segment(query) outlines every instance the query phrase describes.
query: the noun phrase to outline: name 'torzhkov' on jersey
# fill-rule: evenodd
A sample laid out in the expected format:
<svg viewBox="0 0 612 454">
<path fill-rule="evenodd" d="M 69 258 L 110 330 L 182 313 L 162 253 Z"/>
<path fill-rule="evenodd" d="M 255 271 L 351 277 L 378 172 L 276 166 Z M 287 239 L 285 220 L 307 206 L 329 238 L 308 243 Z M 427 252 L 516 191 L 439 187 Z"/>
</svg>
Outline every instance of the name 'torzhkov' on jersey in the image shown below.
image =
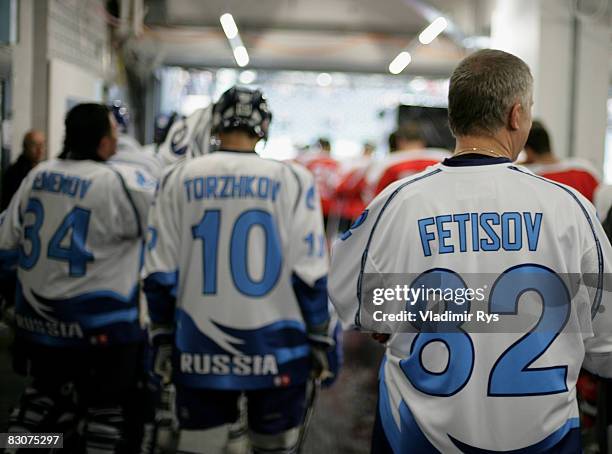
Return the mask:
<svg viewBox="0 0 612 454">
<path fill-rule="evenodd" d="M 204 177 L 196 177 L 185 180 L 183 184 L 186 192 L 187 201 L 206 199 L 229 198 L 250 198 L 269 199 L 274 202 L 281 187 L 281 182 L 270 178 L 266 176 L 244 175 L 213 175 Z"/>
</svg>

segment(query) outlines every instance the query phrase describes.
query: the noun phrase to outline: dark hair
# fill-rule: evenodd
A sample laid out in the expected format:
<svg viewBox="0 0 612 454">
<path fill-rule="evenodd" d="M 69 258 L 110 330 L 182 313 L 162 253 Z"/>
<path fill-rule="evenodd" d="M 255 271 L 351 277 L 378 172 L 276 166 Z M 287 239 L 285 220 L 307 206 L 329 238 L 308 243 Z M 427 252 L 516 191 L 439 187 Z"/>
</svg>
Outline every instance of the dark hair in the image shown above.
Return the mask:
<svg viewBox="0 0 612 454">
<path fill-rule="evenodd" d="M 389 135 L 388 140 L 389 151 L 392 152 L 396 151 L 397 149 L 397 137 L 396 130 Z"/>
<path fill-rule="evenodd" d="M 92 103 L 84 103 L 76 106 L 71 109 L 66 116 L 65 121 L 65 135 L 63 149 L 59 157 L 61 159 L 71 159 L 80 160 L 89 159 L 98 161 L 102 160 L 98 155 L 97 151 L 102 138 L 111 134 L 111 121 L 109 117 L 110 112 L 105 105 Z"/>
<path fill-rule="evenodd" d="M 322 137 L 320 138 L 319 138 L 317 142 L 321 149 L 325 150 L 329 150 L 331 149 L 331 145 L 329 139 Z"/>
<path fill-rule="evenodd" d="M 450 80 L 448 100 L 448 115 L 450 128 L 455 136 L 472 135 L 491 135 L 504 126 L 510 109 L 517 102 L 521 102 L 526 109 L 530 107 L 533 79 L 528 66 L 523 60 L 511 54 L 499 50 L 483 49 L 472 54 L 461 61 L 452 74 Z"/>
<path fill-rule="evenodd" d="M 401 124 L 396 132 L 396 141 L 399 139 L 407 141 L 423 141 L 425 140 L 420 126 L 414 122 L 408 122 Z"/>
<path fill-rule="evenodd" d="M 552 151 L 551 147 L 549 134 L 543 124 L 539 120 L 534 120 L 525 145 L 525 148 L 529 148 L 533 150 L 535 154 L 542 155 L 550 153 Z"/>
</svg>

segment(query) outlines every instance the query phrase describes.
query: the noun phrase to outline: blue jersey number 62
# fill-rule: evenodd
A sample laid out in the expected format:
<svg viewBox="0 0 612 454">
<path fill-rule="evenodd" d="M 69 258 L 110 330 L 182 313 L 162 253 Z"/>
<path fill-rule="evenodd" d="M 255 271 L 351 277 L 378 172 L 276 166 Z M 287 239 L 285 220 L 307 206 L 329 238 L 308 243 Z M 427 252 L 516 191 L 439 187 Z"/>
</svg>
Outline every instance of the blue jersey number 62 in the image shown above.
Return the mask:
<svg viewBox="0 0 612 454">
<path fill-rule="evenodd" d="M 539 265 L 525 264 L 507 269 L 492 286 L 489 299 L 489 312 L 499 314 L 517 314 L 520 297 L 527 292 L 536 292 L 542 300 L 542 312 L 536 325 L 501 354 L 489 372 L 487 396 L 533 396 L 566 392 L 567 365 L 537 368 L 531 366 L 551 345 L 566 325 L 570 312 L 570 296 L 565 284 L 553 270 Z M 424 393 L 439 396 L 450 396 L 460 391 L 469 381 L 474 365 L 475 358 L 473 344 L 469 335 L 461 329 L 461 323 L 447 323 L 446 326 L 437 326 L 437 330 L 419 333 L 413 341 L 410 357 L 400 361 L 400 366 L 408 379 L 414 387 Z M 415 288 L 422 286 L 431 288 L 433 283 L 444 283 L 445 288 L 465 288 L 462 280 L 457 274 L 449 270 L 435 269 L 421 275 L 410 285 Z M 426 346 L 433 342 L 443 343 L 448 352 L 447 367 L 441 372 L 430 372 L 423 364 L 421 357 Z M 469 306 L 461 306 L 451 303 L 447 310 L 469 310 Z M 421 306 L 425 305 L 425 301 L 418 301 Z"/>
</svg>

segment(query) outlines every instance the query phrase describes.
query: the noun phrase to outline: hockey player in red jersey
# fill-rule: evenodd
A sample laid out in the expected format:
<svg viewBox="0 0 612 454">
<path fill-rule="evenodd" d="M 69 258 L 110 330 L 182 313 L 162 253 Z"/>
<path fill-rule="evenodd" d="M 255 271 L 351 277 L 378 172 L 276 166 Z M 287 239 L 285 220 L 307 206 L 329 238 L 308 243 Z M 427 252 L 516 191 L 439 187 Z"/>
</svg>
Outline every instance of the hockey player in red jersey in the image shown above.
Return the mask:
<svg viewBox="0 0 612 454">
<path fill-rule="evenodd" d="M 406 123 L 398 128 L 392 135 L 393 139 L 389 140 L 391 154 L 379 164 L 372 167 L 368 173 L 367 180 L 372 197 L 378 194 L 391 183 L 424 170 L 430 166 L 438 163 L 450 155 L 446 150 L 426 148 L 426 143 L 419 126 L 414 123 Z"/>
<path fill-rule="evenodd" d="M 362 155 L 355 159 L 345 162 L 340 166 L 338 184 L 335 190 L 335 205 L 336 214 L 339 218 L 339 231 L 343 232 L 348 229 L 354 220 L 362 213 L 366 206 L 364 198 L 364 193 L 366 189 L 366 175 L 372 163 L 372 154 L 376 148 L 370 143 L 365 143 L 363 150 Z"/>
<path fill-rule="evenodd" d="M 586 161 L 575 159 L 560 160 L 553 152 L 548 132 L 541 121 L 534 121 L 525 146 L 525 151 L 527 155 L 527 160 L 525 164 L 535 173 L 548 179 L 562 183 L 574 188 L 592 202 L 594 193 L 599 184 L 599 178 L 595 169 Z"/>
<path fill-rule="evenodd" d="M 321 137 L 318 141 L 318 150 L 314 151 L 310 151 L 300 155 L 295 160 L 305 166 L 314 176 L 316 185 L 320 195 L 323 214 L 326 222 L 333 209 L 335 193 L 340 165 L 338 161 L 331 157 L 331 148 L 329 140 Z"/>
</svg>

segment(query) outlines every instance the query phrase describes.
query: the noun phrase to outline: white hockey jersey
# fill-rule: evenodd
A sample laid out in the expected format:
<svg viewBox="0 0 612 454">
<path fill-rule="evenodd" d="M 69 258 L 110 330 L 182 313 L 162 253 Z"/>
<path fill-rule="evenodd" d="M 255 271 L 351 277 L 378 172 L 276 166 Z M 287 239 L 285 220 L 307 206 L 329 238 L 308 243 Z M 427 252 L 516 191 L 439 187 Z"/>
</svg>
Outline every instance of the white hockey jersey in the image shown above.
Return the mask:
<svg viewBox="0 0 612 454">
<path fill-rule="evenodd" d="M 0 257 L 6 258 L 18 249 L 17 289 L 15 306 L 17 334 L 38 343 L 62 346 L 104 345 L 138 341 L 144 338 L 138 319 L 139 271 L 143 246 L 143 232 L 156 185 L 143 184 L 133 169 L 87 160 L 50 160 L 42 163 L 30 172 L 2 217 L 0 228 Z"/>
<path fill-rule="evenodd" d="M 135 139 L 128 135 L 124 134 L 120 134 L 118 140 L 116 154 L 111 157 L 109 163 L 124 165 L 134 168 L 138 172 L 137 176 L 144 183 L 147 179 L 156 181 L 160 178 L 163 168 L 162 163 L 157 155 L 153 151 L 141 146 Z"/>
<path fill-rule="evenodd" d="M 254 153 L 221 151 L 180 162 L 165 171 L 149 220 L 149 239 L 144 266 L 145 288 L 151 320 L 155 323 L 175 324 L 174 381 L 182 386 L 227 389 L 271 388 L 304 382 L 309 374 L 309 348 L 306 341 L 307 326 L 321 326 L 329 319 L 326 286 L 328 259 L 320 203 L 311 174 L 299 165 L 263 159 Z"/>
<path fill-rule="evenodd" d="M 593 206 L 577 191 L 538 176 L 501 158 L 451 159 L 391 185 L 375 199 L 347 233 L 333 247 L 329 286 L 330 298 L 345 323 L 371 327 L 382 315 L 373 313 L 377 310 L 394 315 L 392 302 L 367 306 L 371 282 L 383 287 L 398 278 L 395 272 L 419 277 L 406 283 L 413 289 L 434 287 L 445 282 L 462 290 L 480 286 L 485 297 L 460 306 L 452 299 L 444 305 L 453 317 L 408 329 L 409 321 L 394 325 L 380 373 L 380 418 L 394 453 L 433 453 L 548 452 L 563 445 L 562 453 L 580 451 L 579 424 L 575 385 L 581 366 L 596 374 L 612 378 L 612 303 L 609 290 L 603 288 L 612 267 L 612 249 L 596 217 Z M 499 319 L 498 328 L 474 330 L 468 322 L 480 310 Z M 426 300 L 417 298 L 403 307 L 416 308 Z M 566 286 L 580 279 L 590 284 Z M 524 323 L 518 331 L 514 321 Z M 389 295 L 405 302 L 411 299 Z"/>
<path fill-rule="evenodd" d="M 212 104 L 207 107 L 198 109 L 192 113 L 189 117 L 177 119 L 172 125 L 166 137 L 166 139 L 158 148 L 156 155 L 164 168 L 185 158 L 196 157 L 209 153 L 211 135 L 212 113 L 213 106 Z"/>
</svg>

